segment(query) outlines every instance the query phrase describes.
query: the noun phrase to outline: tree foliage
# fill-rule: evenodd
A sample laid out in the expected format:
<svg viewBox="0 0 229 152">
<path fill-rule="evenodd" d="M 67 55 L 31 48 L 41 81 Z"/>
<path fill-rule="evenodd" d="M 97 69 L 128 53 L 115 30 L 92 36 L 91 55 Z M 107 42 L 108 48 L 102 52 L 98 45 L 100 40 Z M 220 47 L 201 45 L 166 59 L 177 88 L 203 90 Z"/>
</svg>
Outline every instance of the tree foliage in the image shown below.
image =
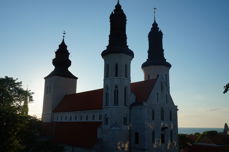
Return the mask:
<svg viewBox="0 0 229 152">
<path fill-rule="evenodd" d="M 28 115 L 28 103 L 33 100 L 32 96 L 32 92 L 28 90 L 24 90 L 22 87 L 22 82 L 20 82 L 16 79 L 9 77 L 0 78 L 0 136 L 0 152 L 25 152 L 30 151 L 28 152 L 39 151 L 61 151 L 64 149 L 61 147 L 53 144 L 49 144 L 49 146 L 45 146 L 49 142 L 45 141 L 39 142 L 41 128 L 42 124 L 41 121 L 34 117 Z"/>
<path fill-rule="evenodd" d="M 227 83 L 224 87 L 224 93 L 223 91 L 224 94 L 228 92 L 229 90 L 229 83 Z"/>
<path fill-rule="evenodd" d="M 15 113 L 20 114 L 24 112 L 25 111 L 23 111 L 25 107 L 23 107 L 24 103 L 29 102 L 30 102 L 33 100 L 32 95 L 33 94 L 32 92 L 28 90 L 24 90 L 22 87 L 22 82 L 18 82 L 18 80 L 7 76 L 3 78 L 0 78 L 0 107 L 13 109 Z"/>
<path fill-rule="evenodd" d="M 180 134 L 178 135 L 179 143 L 179 148 L 182 149 L 186 147 L 193 142 L 192 141 L 188 136 L 189 135 L 184 134 Z"/>
</svg>

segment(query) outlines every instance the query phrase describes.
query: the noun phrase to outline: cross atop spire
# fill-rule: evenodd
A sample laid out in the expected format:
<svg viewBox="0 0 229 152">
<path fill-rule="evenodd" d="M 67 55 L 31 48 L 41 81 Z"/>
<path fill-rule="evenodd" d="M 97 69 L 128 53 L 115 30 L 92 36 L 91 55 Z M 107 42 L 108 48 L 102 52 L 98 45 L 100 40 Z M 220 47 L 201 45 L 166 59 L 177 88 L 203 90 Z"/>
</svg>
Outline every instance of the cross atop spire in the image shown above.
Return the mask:
<svg viewBox="0 0 229 152">
<path fill-rule="evenodd" d="M 65 37 L 66 33 L 67 32 L 63 31 L 63 40 Z"/>
<path fill-rule="evenodd" d="M 156 12 L 157 8 L 154 8 L 154 23 L 156 19 Z"/>
</svg>

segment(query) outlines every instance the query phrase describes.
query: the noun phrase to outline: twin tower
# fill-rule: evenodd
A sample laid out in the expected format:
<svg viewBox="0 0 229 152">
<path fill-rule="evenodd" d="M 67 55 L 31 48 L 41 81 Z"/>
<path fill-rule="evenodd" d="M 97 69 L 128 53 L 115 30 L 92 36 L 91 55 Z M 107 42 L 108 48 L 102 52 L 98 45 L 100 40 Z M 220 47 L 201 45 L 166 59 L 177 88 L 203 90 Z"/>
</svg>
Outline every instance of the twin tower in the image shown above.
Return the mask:
<svg viewBox="0 0 229 152">
<path fill-rule="evenodd" d="M 171 64 L 167 62 L 164 56 L 164 52 L 162 42 L 163 35 L 154 19 L 152 27 L 148 35 L 149 45 L 147 60 L 142 65 L 142 69 L 144 73 L 144 81 L 135 84 L 131 84 L 130 67 L 134 55 L 133 51 L 128 48 L 126 32 L 126 16 L 118 2 L 110 16 L 110 28 L 109 43 L 106 49 L 100 54 L 104 60 L 104 79 L 102 109 L 101 108 L 102 118 L 102 124 L 98 131 L 98 138 L 101 138 L 103 143 L 103 151 L 118 151 L 117 148 L 124 145 L 128 149 L 135 149 L 136 152 L 140 149 L 148 146 L 149 147 L 154 148 L 154 151 L 165 151 L 171 143 L 175 145 L 177 140 L 177 109 L 170 96 L 169 85 L 169 71 Z M 77 78 L 67 69 L 71 64 L 67 47 L 63 38 L 63 40 L 56 52 L 56 56 L 53 60 L 53 64 L 55 68 L 45 79 L 45 89 L 43 110 L 42 117 L 42 121 L 45 123 L 53 122 L 53 111 L 65 95 L 71 94 L 75 94 L 76 90 L 76 84 Z M 156 146 L 164 144 L 160 149 Z M 174 152 L 177 150 L 173 149 L 168 151 Z M 141 146 L 140 146 L 141 142 L 145 143 Z M 101 101 L 93 101 L 98 103 Z M 144 101 L 139 102 L 140 99 Z M 149 90 L 148 95 L 146 92 Z"/>
</svg>

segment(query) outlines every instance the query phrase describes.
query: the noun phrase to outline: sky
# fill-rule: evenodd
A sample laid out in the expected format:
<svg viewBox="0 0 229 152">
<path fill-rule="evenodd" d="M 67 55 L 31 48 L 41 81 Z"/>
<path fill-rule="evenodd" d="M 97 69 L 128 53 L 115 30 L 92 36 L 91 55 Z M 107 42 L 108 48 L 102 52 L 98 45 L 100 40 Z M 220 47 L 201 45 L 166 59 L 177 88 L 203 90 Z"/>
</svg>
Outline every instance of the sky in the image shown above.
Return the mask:
<svg viewBox="0 0 229 152">
<path fill-rule="evenodd" d="M 168 62 L 172 64 L 170 71 L 170 87 L 172 97 L 179 110 L 178 113 L 179 127 L 197 127 L 222 128 L 225 122 L 229 123 L 229 94 L 223 94 L 223 87 L 229 80 L 229 1 L 227 0 L 119 0 L 127 17 L 127 29 L 128 45 L 130 49 L 134 51 L 135 56 L 131 64 L 131 82 L 143 81 L 143 73 L 140 65 L 147 59 L 148 39 L 147 37 L 153 22 L 153 10 L 157 7 L 156 18 L 157 22 L 164 35 L 163 40 L 163 44 L 165 56 Z M 81 92 L 103 87 L 103 60 L 100 54 L 105 49 L 108 44 L 109 28 L 109 17 L 117 1 L 115 0 L 19 0 L 0 0 L 0 17 L 1 21 L 0 26 L 0 77 L 9 76 L 17 79 L 23 83 L 23 88 L 29 88 L 34 94 L 34 101 L 29 106 L 29 115 L 35 115 L 40 118 L 42 110 L 44 86 L 44 77 L 48 75 L 54 68 L 52 64 L 52 60 L 55 56 L 55 52 L 62 40 L 62 32 L 66 31 L 65 41 L 70 52 L 70 58 L 72 64 L 69 70 L 78 77 L 77 86 L 77 92 Z"/>
</svg>

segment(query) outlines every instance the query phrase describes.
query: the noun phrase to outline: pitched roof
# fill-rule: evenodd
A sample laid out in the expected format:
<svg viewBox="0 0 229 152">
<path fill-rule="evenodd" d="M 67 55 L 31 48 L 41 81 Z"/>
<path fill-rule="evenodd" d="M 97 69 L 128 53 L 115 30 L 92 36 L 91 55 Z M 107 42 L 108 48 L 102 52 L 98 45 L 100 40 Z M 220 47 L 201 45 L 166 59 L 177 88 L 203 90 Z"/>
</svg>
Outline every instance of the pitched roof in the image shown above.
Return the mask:
<svg viewBox="0 0 229 152">
<path fill-rule="evenodd" d="M 84 92 L 68 95 L 65 96 L 54 110 L 54 112 L 65 112 L 76 111 L 89 110 L 93 110 L 100 109 L 102 108 L 103 94 L 103 89 L 97 89 L 99 90 L 95 90 Z"/>
<path fill-rule="evenodd" d="M 78 147 L 92 148 L 98 141 L 97 136 L 97 130 L 98 128 L 101 124 L 101 122 L 56 122 L 58 123 L 54 123 L 55 128 L 54 131 L 54 136 L 53 141 L 56 143 L 58 143 L 70 145 Z"/>
<path fill-rule="evenodd" d="M 103 93 L 103 89 L 97 89 L 99 90 L 95 90 L 84 92 L 68 95 L 65 96 L 57 106 L 54 110 L 54 112 L 67 112 L 74 111 L 93 110 L 102 109 Z M 155 84 L 157 79 L 153 79 L 149 80 L 132 83 L 131 84 L 131 91 L 135 94 L 136 98 L 136 103 L 141 103 L 147 100 Z"/>
<path fill-rule="evenodd" d="M 131 84 L 131 91 L 135 94 L 136 98 L 136 103 L 141 103 L 147 100 L 155 84 L 157 79 L 151 79 L 149 80 L 137 82 Z"/>
</svg>

